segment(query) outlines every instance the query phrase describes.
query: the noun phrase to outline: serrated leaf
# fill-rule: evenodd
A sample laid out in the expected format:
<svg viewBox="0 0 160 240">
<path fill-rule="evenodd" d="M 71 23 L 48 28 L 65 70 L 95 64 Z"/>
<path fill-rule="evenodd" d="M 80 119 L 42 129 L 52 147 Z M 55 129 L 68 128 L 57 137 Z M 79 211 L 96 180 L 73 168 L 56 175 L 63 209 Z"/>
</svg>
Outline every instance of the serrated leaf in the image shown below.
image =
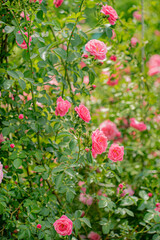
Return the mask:
<svg viewBox="0 0 160 240">
<path fill-rule="evenodd" d="M 22 165 L 22 160 L 20 159 L 15 159 L 13 162 L 14 167 L 17 169 Z"/>
<path fill-rule="evenodd" d="M 89 219 L 87 218 L 80 218 L 80 221 L 85 223 L 89 228 L 91 228 L 91 224 Z"/>
<path fill-rule="evenodd" d="M 13 84 L 14 82 L 14 80 L 6 80 L 3 84 L 5 90 L 9 89 Z"/>
<path fill-rule="evenodd" d="M 19 84 L 22 89 L 24 90 L 26 88 L 26 84 L 24 80 L 20 79 L 18 79 Z"/>
<path fill-rule="evenodd" d="M 42 172 L 46 171 L 44 167 L 42 166 L 36 166 L 34 169 L 35 172 Z"/>
<path fill-rule="evenodd" d="M 6 34 L 7 33 L 10 33 L 14 31 L 15 27 L 13 26 L 5 26 L 4 30 Z"/>
<path fill-rule="evenodd" d="M 8 70 L 7 72 L 9 76 L 13 77 L 11 78 L 19 79 L 19 75 L 15 72 L 11 70 Z"/>
<path fill-rule="evenodd" d="M 67 54 L 65 50 L 61 48 L 57 48 L 53 50 L 56 54 L 62 58 L 64 59 L 62 60 L 66 60 L 67 56 Z"/>
<path fill-rule="evenodd" d="M 20 44 L 22 44 L 24 40 L 22 35 L 20 33 L 16 33 L 16 41 Z"/>
</svg>

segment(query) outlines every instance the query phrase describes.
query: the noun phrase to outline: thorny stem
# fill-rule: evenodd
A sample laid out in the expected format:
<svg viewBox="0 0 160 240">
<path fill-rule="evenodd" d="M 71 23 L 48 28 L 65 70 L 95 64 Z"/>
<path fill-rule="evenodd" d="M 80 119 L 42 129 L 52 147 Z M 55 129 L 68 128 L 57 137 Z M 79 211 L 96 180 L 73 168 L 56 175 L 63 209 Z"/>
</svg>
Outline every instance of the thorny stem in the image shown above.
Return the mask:
<svg viewBox="0 0 160 240">
<path fill-rule="evenodd" d="M 142 42 L 141 55 L 141 62 L 142 60 L 141 65 L 141 71 L 143 74 L 144 70 L 144 59 L 145 55 L 144 46 L 144 0 L 141 0 L 141 4 L 142 14 L 142 18 L 141 22 L 142 26 L 141 34 L 142 38 Z"/>
</svg>

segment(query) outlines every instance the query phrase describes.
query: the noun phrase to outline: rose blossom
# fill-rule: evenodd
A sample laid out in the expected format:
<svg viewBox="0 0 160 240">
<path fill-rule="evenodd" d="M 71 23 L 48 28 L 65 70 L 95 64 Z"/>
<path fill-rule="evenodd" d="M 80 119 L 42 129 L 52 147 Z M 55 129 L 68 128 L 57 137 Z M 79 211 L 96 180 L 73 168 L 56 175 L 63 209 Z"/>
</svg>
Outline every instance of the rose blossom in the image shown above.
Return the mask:
<svg viewBox="0 0 160 240">
<path fill-rule="evenodd" d="M 119 188 L 122 189 L 123 189 L 123 184 L 119 184 Z"/>
<path fill-rule="evenodd" d="M 106 149 L 108 145 L 107 140 L 108 140 L 106 136 L 105 136 L 103 132 L 97 129 L 97 130 L 92 133 L 92 154 L 94 158 L 96 158 L 97 154 L 101 154 L 106 151 Z"/>
<path fill-rule="evenodd" d="M 63 1 L 64 0 L 54 0 L 53 4 L 54 4 L 56 8 L 60 7 L 62 5 Z"/>
<path fill-rule="evenodd" d="M 114 25 L 116 21 L 118 18 L 117 12 L 115 11 L 116 10 L 111 7 L 112 6 L 105 5 L 104 7 L 104 4 L 101 10 L 101 13 L 105 14 L 108 18 L 110 24 L 113 25 Z"/>
<path fill-rule="evenodd" d="M 139 40 L 135 37 L 132 37 L 131 40 L 131 46 L 134 47 L 138 44 L 136 43 L 139 43 Z"/>
<path fill-rule="evenodd" d="M 60 96 L 57 100 L 57 106 L 55 111 L 55 115 L 58 116 L 59 114 L 62 118 L 69 110 L 70 107 L 71 109 L 71 105 L 69 101 L 61 99 L 63 98 L 61 97 Z"/>
<path fill-rule="evenodd" d="M 2 133 L 0 135 L 0 144 L 5 141 L 5 140 Z"/>
<path fill-rule="evenodd" d="M 93 240 L 100 240 L 101 236 L 95 232 L 91 231 L 88 235 L 88 239 Z"/>
<path fill-rule="evenodd" d="M 114 162 L 121 161 L 123 160 L 124 151 L 124 147 L 122 146 L 117 145 L 119 144 L 112 144 L 110 148 L 109 147 L 109 151 L 108 158 Z"/>
<path fill-rule="evenodd" d="M 149 60 L 148 64 L 149 70 L 148 75 L 151 76 L 158 74 L 160 74 L 160 55 L 156 54 L 152 56 Z"/>
<path fill-rule="evenodd" d="M 88 205 L 88 206 L 92 205 L 93 201 L 93 198 L 89 195 L 90 194 L 80 193 L 79 201 L 83 203 L 84 204 Z"/>
<path fill-rule="evenodd" d="M 88 109 L 88 108 L 81 104 L 80 104 L 78 108 L 76 105 L 75 110 L 80 118 L 86 122 L 89 122 L 91 119 L 90 113 Z"/>
<path fill-rule="evenodd" d="M 30 21 L 29 15 L 26 15 L 25 17 L 25 15 L 23 11 L 22 11 L 20 15 L 23 19 L 24 18 L 26 17 L 27 22 L 28 21 Z"/>
<path fill-rule="evenodd" d="M 133 17 L 139 21 L 141 21 L 142 16 L 141 15 L 139 12 L 140 11 L 136 11 L 134 12 L 133 13 Z"/>
<path fill-rule="evenodd" d="M 27 44 L 24 39 L 23 41 L 20 45 L 16 40 L 17 45 L 21 47 L 23 49 L 27 49 Z M 29 47 L 31 44 L 32 39 L 30 35 L 29 40 Z M 26 32 L 23 34 L 27 36 L 27 41 L 28 39 L 28 33 Z M 22 34 L 20 33 L 22 32 L 18 31 L 19 34 Z"/>
<path fill-rule="evenodd" d="M 3 166 L 0 161 L 0 184 L 2 182 L 3 176 Z"/>
<path fill-rule="evenodd" d="M 133 196 L 134 194 L 134 192 L 130 185 L 127 185 L 127 188 L 123 190 L 123 191 L 120 196 L 123 197 L 127 194 L 129 194 L 129 196 Z M 117 190 L 117 193 L 119 193 L 119 187 Z"/>
<path fill-rule="evenodd" d="M 23 113 L 22 115 L 21 113 L 19 116 L 19 119 L 23 119 L 24 117 Z"/>
<path fill-rule="evenodd" d="M 72 234 L 73 223 L 67 216 L 63 215 L 59 218 L 59 219 L 55 221 L 53 225 L 57 233 L 61 235 L 61 236 L 65 236 L 68 235 L 68 236 Z"/>
<path fill-rule="evenodd" d="M 10 147 L 13 148 L 16 146 L 14 144 L 10 144 Z"/>
<path fill-rule="evenodd" d="M 112 140 L 114 140 L 115 137 L 119 137 L 121 134 L 118 130 L 115 124 L 116 123 L 114 123 L 109 120 L 108 120 L 104 121 L 104 122 L 100 124 L 100 130 L 102 131 L 109 141 Z"/>
<path fill-rule="evenodd" d="M 154 196 L 153 195 L 153 194 L 149 192 L 148 195 L 150 197 Z"/>
<path fill-rule="evenodd" d="M 117 75 L 116 74 L 112 74 L 108 79 L 109 80 L 105 83 L 110 86 L 114 86 L 117 85 L 119 80 L 118 79 L 117 77 L 116 79 Z"/>
<path fill-rule="evenodd" d="M 136 121 L 136 119 L 135 118 L 131 118 L 130 121 L 130 127 L 132 127 L 140 131 L 145 131 L 147 128 L 145 124 L 143 123 L 145 122 L 140 122 Z"/>
<path fill-rule="evenodd" d="M 95 59 L 104 60 L 106 58 L 107 48 L 104 42 L 94 39 L 90 40 L 85 46 L 85 49 L 88 53 L 89 51 L 91 55 L 95 56 Z"/>
<path fill-rule="evenodd" d="M 117 57 L 114 55 L 113 54 L 110 58 L 110 60 L 115 61 L 117 60 Z"/>
<path fill-rule="evenodd" d="M 41 224 L 37 224 L 37 228 L 40 229 L 41 229 L 42 225 L 41 227 Z"/>
<path fill-rule="evenodd" d="M 113 40 L 116 36 L 116 34 L 114 30 L 112 28 L 112 35 L 111 39 Z"/>
</svg>

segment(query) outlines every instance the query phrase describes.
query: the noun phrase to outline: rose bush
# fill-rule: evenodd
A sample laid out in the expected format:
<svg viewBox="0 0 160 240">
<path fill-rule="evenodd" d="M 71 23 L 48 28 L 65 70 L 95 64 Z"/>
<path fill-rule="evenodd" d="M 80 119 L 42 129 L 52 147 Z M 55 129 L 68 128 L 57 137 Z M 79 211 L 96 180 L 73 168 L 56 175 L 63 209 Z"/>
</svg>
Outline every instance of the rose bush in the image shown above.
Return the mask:
<svg viewBox="0 0 160 240">
<path fill-rule="evenodd" d="M 85 239 L 96 240 L 118 239 L 147 240 L 160 240 L 160 180 L 160 142 L 159 138 L 160 120 L 160 59 L 159 46 L 160 42 L 159 9 L 159 0 L 125 1 L 99 2 L 95 0 L 37 0 L 7 1 L 3 0 L 0 4 L 0 50 L 1 54 L 0 65 L 0 240 L 15 239 L 24 239 L 31 240 L 35 239 L 54 240 L 64 239 L 75 240 Z"/>
</svg>

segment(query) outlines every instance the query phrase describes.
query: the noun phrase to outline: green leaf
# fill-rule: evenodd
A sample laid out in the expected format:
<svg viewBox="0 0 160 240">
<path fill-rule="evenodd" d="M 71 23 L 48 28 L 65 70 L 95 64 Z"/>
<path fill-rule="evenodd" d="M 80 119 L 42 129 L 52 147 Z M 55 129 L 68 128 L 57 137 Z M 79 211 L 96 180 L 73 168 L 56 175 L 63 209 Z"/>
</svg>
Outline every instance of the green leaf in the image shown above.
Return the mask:
<svg viewBox="0 0 160 240">
<path fill-rule="evenodd" d="M 77 145 L 77 141 L 73 139 L 74 140 L 71 140 L 69 144 L 69 148 L 73 151 L 75 150 Z"/>
<path fill-rule="evenodd" d="M 154 214 L 152 213 L 146 213 L 144 217 L 144 221 L 147 222 L 148 222 L 152 219 L 154 218 Z"/>
<path fill-rule="evenodd" d="M 10 33 L 14 31 L 15 27 L 13 26 L 5 26 L 4 31 L 5 29 L 5 33 Z"/>
<path fill-rule="evenodd" d="M 91 69 L 89 72 L 89 84 L 91 84 L 91 86 L 94 82 L 95 78 L 95 74 Z"/>
<path fill-rule="evenodd" d="M 99 208 L 105 208 L 108 204 L 108 202 L 104 200 L 100 200 L 98 204 Z"/>
<path fill-rule="evenodd" d="M 67 54 L 65 50 L 61 48 L 57 48 L 53 50 L 56 54 L 64 60 L 66 60 L 67 56 Z"/>
<path fill-rule="evenodd" d="M 89 163 L 93 163 L 93 160 L 91 151 L 90 150 L 87 154 L 87 160 Z"/>
<path fill-rule="evenodd" d="M 142 199 L 147 200 L 149 199 L 149 197 L 147 193 L 143 190 L 139 192 L 139 195 Z"/>
<path fill-rule="evenodd" d="M 24 40 L 22 35 L 20 33 L 16 33 L 16 41 L 20 44 L 22 44 Z"/>
<path fill-rule="evenodd" d="M 87 218 L 83 218 L 85 217 L 81 218 L 80 217 L 80 221 L 85 223 L 89 228 L 91 228 L 91 224 L 89 219 Z"/>
<path fill-rule="evenodd" d="M 112 29 L 108 27 L 105 29 L 107 37 L 110 38 L 112 37 Z"/>
<path fill-rule="evenodd" d="M 22 165 L 22 160 L 20 159 L 15 159 L 13 162 L 14 167 L 17 169 Z"/>
<path fill-rule="evenodd" d="M 103 234 L 108 234 L 111 228 L 110 223 L 109 221 L 108 223 L 102 226 L 102 230 Z"/>
<path fill-rule="evenodd" d="M 68 202 L 72 202 L 74 198 L 74 193 L 73 192 L 68 190 L 66 193 L 66 198 Z"/>
<path fill-rule="evenodd" d="M 130 216 L 134 217 L 134 213 L 128 209 L 125 208 L 126 213 Z"/>
<path fill-rule="evenodd" d="M 43 21 L 43 11 L 41 10 L 37 12 L 37 18 Z"/>
<path fill-rule="evenodd" d="M 7 80 L 2 84 L 4 85 L 4 89 L 7 90 L 8 89 L 13 85 L 14 81 L 15 80 Z"/>
<path fill-rule="evenodd" d="M 10 128 L 8 127 L 6 127 L 2 129 L 2 132 L 3 136 L 7 136 L 10 132 Z"/>
<path fill-rule="evenodd" d="M 26 88 L 26 84 L 24 80 L 20 79 L 18 79 L 19 84 L 22 89 L 24 90 Z"/>
<path fill-rule="evenodd" d="M 46 171 L 44 167 L 42 166 L 36 166 L 34 169 L 35 172 L 42 172 Z"/>
<path fill-rule="evenodd" d="M 76 219 L 74 222 L 75 227 L 79 230 L 81 227 L 81 223 L 79 219 Z"/>
<path fill-rule="evenodd" d="M 19 79 L 19 76 L 16 72 L 9 70 L 7 72 L 9 76 L 13 77 L 11 78 Z"/>
<path fill-rule="evenodd" d="M 55 186 L 57 189 L 61 186 L 64 176 L 64 173 L 61 174 L 56 177 Z"/>
</svg>

